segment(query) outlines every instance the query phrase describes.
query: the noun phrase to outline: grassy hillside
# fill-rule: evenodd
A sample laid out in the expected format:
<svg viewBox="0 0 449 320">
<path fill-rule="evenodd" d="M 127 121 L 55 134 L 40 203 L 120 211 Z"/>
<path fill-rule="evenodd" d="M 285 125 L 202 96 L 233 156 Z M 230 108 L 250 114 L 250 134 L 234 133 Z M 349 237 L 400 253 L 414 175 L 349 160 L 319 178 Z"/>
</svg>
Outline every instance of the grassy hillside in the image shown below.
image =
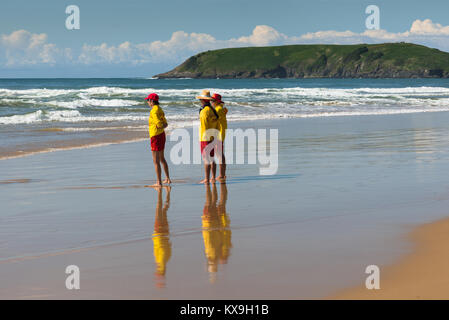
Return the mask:
<svg viewBox="0 0 449 320">
<path fill-rule="evenodd" d="M 298 45 L 263 47 L 231 48 L 204 52 L 191 57 L 182 64 L 171 71 L 157 76 L 161 78 L 177 78 L 181 77 L 204 78 L 267 78 L 278 77 L 282 78 L 325 77 L 347 78 L 356 77 L 378 78 L 383 77 L 449 77 L 449 53 L 419 45 L 404 43 L 387 43 L 371 45 L 364 44 L 354 45 Z"/>
</svg>

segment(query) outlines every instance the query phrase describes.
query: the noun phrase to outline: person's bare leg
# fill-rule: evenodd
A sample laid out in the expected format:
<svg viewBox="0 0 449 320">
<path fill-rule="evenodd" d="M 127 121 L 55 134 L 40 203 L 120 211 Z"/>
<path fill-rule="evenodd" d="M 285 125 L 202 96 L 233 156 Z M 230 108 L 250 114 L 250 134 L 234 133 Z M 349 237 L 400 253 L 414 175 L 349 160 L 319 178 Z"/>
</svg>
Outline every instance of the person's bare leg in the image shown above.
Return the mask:
<svg viewBox="0 0 449 320">
<path fill-rule="evenodd" d="M 224 182 L 226 179 L 226 164 L 225 157 L 223 154 L 221 158 L 221 163 L 219 165 L 220 169 L 219 167 L 220 172 L 219 177 L 216 179 L 222 182 Z"/>
<path fill-rule="evenodd" d="M 200 183 L 209 184 L 210 182 L 210 178 L 211 164 L 205 163 L 204 167 L 205 171 L 205 179 L 200 182 Z"/>
<path fill-rule="evenodd" d="M 218 181 L 223 182 L 224 182 L 226 177 L 225 175 L 226 165 L 224 153 L 224 144 L 222 141 L 218 148 L 217 152 L 217 156 L 219 159 L 219 175 L 217 179 Z"/>
<path fill-rule="evenodd" d="M 157 151 L 152 151 L 153 159 L 153 161 L 155 168 L 157 179 L 157 183 L 150 186 L 153 187 L 162 187 L 161 170 L 160 159 L 159 152 Z"/>
<path fill-rule="evenodd" d="M 162 164 L 162 165 L 166 178 L 162 183 L 171 184 L 171 180 L 169 174 L 168 164 L 167 163 L 164 155 L 164 151 L 163 150 L 158 152 L 160 152 L 160 161 Z"/>
<path fill-rule="evenodd" d="M 226 180 L 226 163 L 222 164 L 220 166 L 220 175 L 221 175 L 223 180 Z"/>
</svg>

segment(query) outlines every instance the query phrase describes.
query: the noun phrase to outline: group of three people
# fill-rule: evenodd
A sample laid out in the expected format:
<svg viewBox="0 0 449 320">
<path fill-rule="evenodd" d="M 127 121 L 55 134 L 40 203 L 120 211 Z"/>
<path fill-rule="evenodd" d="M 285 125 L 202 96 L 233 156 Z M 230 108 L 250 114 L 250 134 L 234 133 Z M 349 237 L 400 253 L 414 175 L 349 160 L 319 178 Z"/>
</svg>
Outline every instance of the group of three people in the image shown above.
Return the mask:
<svg viewBox="0 0 449 320">
<path fill-rule="evenodd" d="M 227 126 L 227 120 L 226 116 L 228 111 L 223 102 L 221 95 L 216 93 L 211 96 L 210 90 L 203 90 L 202 94 L 195 98 L 201 101 L 199 134 L 201 148 L 201 152 L 205 167 L 205 179 L 200 182 L 206 184 L 217 181 L 224 182 L 226 179 L 226 165 L 224 153 L 224 143 Z M 153 187 L 162 187 L 163 183 L 167 184 L 171 184 L 168 165 L 164 155 L 165 144 L 166 140 L 165 129 L 168 125 L 165 115 L 159 104 L 159 96 L 155 93 L 151 93 L 146 99 L 151 109 L 149 119 L 149 133 L 151 141 L 151 147 L 157 180 Z M 216 177 L 216 163 L 214 159 L 216 150 L 220 168 L 218 177 Z M 167 178 L 162 183 L 161 172 L 161 163 Z M 213 145 L 207 146 L 212 143 L 213 141 Z"/>
</svg>

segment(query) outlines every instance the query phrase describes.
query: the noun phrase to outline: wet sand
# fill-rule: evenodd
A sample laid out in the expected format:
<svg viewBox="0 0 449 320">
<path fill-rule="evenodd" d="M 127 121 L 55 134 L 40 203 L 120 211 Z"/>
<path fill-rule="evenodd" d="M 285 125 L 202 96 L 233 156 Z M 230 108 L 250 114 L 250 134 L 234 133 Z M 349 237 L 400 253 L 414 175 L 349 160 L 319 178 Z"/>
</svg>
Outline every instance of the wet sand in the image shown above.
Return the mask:
<svg viewBox="0 0 449 320">
<path fill-rule="evenodd" d="M 364 287 L 349 289 L 342 292 L 331 298 L 332 299 L 432 299 L 449 299 L 449 219 L 445 219 L 440 221 L 420 226 L 409 235 L 407 240 L 414 244 L 414 248 L 412 253 L 402 258 L 396 263 L 381 270 L 380 290 L 369 290 Z"/>
<path fill-rule="evenodd" d="M 0 231 L 0 298 L 50 298 L 225 299 L 279 299 L 326 298 L 346 288 L 357 287 L 365 283 L 365 266 L 375 264 L 383 270 L 414 251 L 414 243 L 404 237 L 418 226 L 447 217 L 449 204 L 447 163 L 449 156 L 447 141 L 449 114 L 442 113 L 370 117 L 348 117 L 263 121 L 237 124 L 243 128 L 279 128 L 279 171 L 273 176 L 259 176 L 259 165 L 228 165 L 228 184 L 208 188 L 197 183 L 202 177 L 201 165 L 171 165 L 171 174 L 175 182 L 168 198 L 167 189 L 160 193 L 144 186 L 154 183 L 154 171 L 147 141 L 75 150 L 68 150 L 0 161 L 0 200 L 2 204 Z M 73 264 L 79 266 L 81 273 L 81 291 L 65 289 L 65 267 Z M 387 283 L 387 270 L 380 286 Z M 174 145 L 168 140 L 167 151 Z"/>
<path fill-rule="evenodd" d="M 26 129 L 20 132 L 15 133 L 11 133 L 21 138 L 18 142 L 13 143 L 15 137 L 6 137 L 11 140 L 11 144 L 0 148 L 0 160 L 11 159 L 42 153 L 58 151 L 96 147 L 112 144 L 140 141 L 146 139 L 148 135 L 147 130 L 141 126 L 137 126 L 133 128 L 125 126 L 121 127 L 104 127 L 100 128 L 90 127 L 72 127 L 41 127 L 37 126 L 33 129 Z M 28 137 L 25 142 L 24 136 Z"/>
</svg>

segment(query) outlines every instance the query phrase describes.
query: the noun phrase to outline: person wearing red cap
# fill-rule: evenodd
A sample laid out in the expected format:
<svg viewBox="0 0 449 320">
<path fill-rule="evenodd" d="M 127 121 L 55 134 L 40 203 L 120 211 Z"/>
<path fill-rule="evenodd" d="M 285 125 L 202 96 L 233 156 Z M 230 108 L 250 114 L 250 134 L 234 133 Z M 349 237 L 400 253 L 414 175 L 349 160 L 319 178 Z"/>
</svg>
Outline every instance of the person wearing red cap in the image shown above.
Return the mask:
<svg viewBox="0 0 449 320">
<path fill-rule="evenodd" d="M 220 164 L 219 163 L 220 168 L 220 172 L 217 178 L 218 181 L 222 182 L 226 180 L 226 163 L 224 153 L 224 143 L 227 127 L 227 121 L 226 117 L 228 110 L 224 105 L 221 95 L 216 93 L 212 95 L 212 99 L 211 103 L 215 110 L 218 115 L 219 133 L 219 142 L 217 146 L 217 153 L 219 158 Z"/>
<path fill-rule="evenodd" d="M 152 152 L 153 160 L 157 177 L 157 183 L 151 186 L 154 187 L 162 187 L 161 168 L 161 162 L 166 176 L 164 183 L 171 184 L 169 173 L 168 165 L 165 158 L 164 153 L 166 138 L 164 129 L 168 126 L 163 110 L 159 107 L 159 98 L 156 93 L 152 93 L 144 100 L 146 100 L 151 109 L 149 119 L 149 133 L 151 141 L 151 148 Z"/>
<path fill-rule="evenodd" d="M 214 158 L 214 151 L 217 142 L 215 137 L 219 135 L 218 126 L 218 115 L 210 103 L 213 99 L 210 95 L 210 91 L 206 89 L 203 90 L 201 95 L 196 97 L 201 103 L 199 133 L 201 152 L 204 162 L 205 178 L 200 183 L 208 184 L 211 182 L 215 183 L 216 177 L 216 164 Z M 207 146 L 212 143 L 214 146 Z"/>
</svg>

